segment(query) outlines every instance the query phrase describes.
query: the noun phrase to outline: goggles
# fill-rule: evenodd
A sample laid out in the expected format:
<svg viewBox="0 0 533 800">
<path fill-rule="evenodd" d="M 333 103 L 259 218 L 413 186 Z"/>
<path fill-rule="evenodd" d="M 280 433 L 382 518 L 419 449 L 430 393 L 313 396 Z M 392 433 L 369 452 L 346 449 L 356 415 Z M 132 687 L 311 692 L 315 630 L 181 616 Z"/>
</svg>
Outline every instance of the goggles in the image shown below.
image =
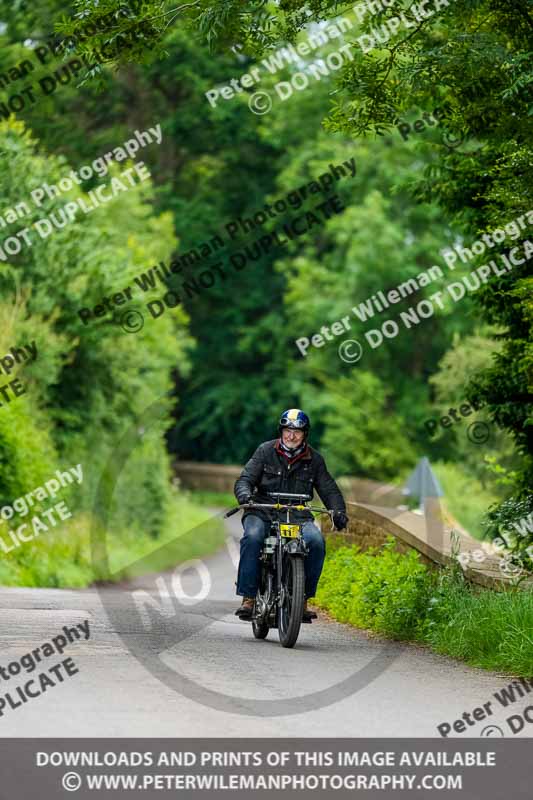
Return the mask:
<svg viewBox="0 0 533 800">
<path fill-rule="evenodd" d="M 305 423 L 298 422 L 292 421 L 285 421 L 282 419 L 280 424 L 281 430 L 290 430 L 294 432 L 303 432 L 305 428 Z"/>
</svg>

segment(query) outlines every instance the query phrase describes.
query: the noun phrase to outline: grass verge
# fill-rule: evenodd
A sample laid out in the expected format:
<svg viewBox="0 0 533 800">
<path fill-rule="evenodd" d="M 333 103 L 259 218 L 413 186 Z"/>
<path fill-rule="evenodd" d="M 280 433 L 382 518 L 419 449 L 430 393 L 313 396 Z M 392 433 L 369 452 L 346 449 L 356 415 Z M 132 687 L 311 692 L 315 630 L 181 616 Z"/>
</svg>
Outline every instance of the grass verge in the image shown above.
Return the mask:
<svg viewBox="0 0 533 800">
<path fill-rule="evenodd" d="M 447 507 L 456 519 L 472 537 L 482 540 L 485 533 L 485 527 L 483 520 L 489 507 L 500 499 L 496 494 L 483 487 L 480 481 L 456 464 L 438 462 L 432 466 L 442 486 Z"/>
<path fill-rule="evenodd" d="M 361 552 L 358 547 L 340 547 L 327 556 L 315 601 L 316 605 L 325 609 L 337 620 L 375 631 L 395 639 L 424 643 L 437 652 L 459 659 L 474 666 L 524 677 L 533 677 L 533 590 L 516 588 L 499 592 L 472 587 L 464 579 L 460 567 L 436 571 L 426 566 L 414 550 L 402 555 L 395 550 L 395 540 L 390 537 L 383 547 Z"/>
<path fill-rule="evenodd" d="M 225 534 L 222 520 L 187 497 L 174 493 L 165 515 L 165 520 L 159 535 L 155 537 L 143 530 L 142 521 L 137 525 L 125 528 L 114 529 L 111 521 L 107 533 L 106 540 L 109 571 L 93 567 L 90 541 L 92 517 L 89 513 L 75 513 L 72 519 L 28 542 L 24 542 L 0 558 L 0 585 L 22 587 L 83 588 L 102 580 L 120 581 L 144 573 L 161 571 L 192 558 L 200 558 L 214 552 L 224 544 Z M 10 542 L 4 525 L 2 532 L 3 541 Z"/>
<path fill-rule="evenodd" d="M 202 506 L 219 508 L 227 510 L 238 505 L 236 498 L 232 493 L 198 490 L 190 490 L 186 492 L 186 496 L 193 502 Z"/>
</svg>

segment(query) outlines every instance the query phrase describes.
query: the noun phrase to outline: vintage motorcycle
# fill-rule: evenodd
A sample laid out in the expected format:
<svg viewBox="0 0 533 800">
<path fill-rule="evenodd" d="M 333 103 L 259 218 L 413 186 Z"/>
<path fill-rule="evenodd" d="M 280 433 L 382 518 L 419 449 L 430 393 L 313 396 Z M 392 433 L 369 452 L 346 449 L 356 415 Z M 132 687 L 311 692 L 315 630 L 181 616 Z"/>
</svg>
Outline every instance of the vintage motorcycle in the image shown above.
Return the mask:
<svg viewBox="0 0 533 800">
<path fill-rule="evenodd" d="M 279 639 L 283 647 L 292 648 L 295 644 L 299 634 L 304 606 L 305 572 L 304 563 L 308 550 L 302 535 L 303 523 L 291 522 L 291 511 L 307 510 L 328 515 L 333 522 L 334 511 L 307 506 L 312 496 L 302 494 L 280 493 L 268 492 L 269 496 L 277 501 L 271 504 L 247 503 L 230 510 L 225 515 L 226 519 L 242 509 L 270 509 L 281 513 L 286 512 L 286 520 L 272 518 L 270 522 L 270 532 L 265 538 L 260 556 L 261 568 L 259 587 L 255 600 L 252 622 L 254 636 L 259 639 L 266 638 L 270 628 L 278 628 Z"/>
</svg>

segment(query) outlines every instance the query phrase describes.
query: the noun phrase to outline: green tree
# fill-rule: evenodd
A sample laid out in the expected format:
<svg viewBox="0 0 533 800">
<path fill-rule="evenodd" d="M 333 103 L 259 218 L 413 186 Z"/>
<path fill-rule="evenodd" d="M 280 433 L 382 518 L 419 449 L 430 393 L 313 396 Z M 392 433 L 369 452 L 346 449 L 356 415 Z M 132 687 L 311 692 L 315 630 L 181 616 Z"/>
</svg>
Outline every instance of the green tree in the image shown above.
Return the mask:
<svg viewBox="0 0 533 800">
<path fill-rule="evenodd" d="M 146 121 L 145 109 L 154 110 L 169 135 L 156 171 L 157 208 L 171 210 L 183 252 L 208 238 L 229 220 L 248 213 L 315 176 L 338 158 L 355 155 L 358 167 L 357 183 L 339 192 L 347 208 L 319 231 L 279 252 L 271 252 L 203 295 L 184 299 L 197 343 L 191 378 L 176 378 L 182 404 L 172 444 L 180 454 L 209 459 L 243 460 L 257 439 L 272 435 L 267 418 L 274 419 L 282 397 L 303 406 L 327 387 L 336 387 L 339 369 L 359 393 L 369 370 L 387 391 L 377 390 L 386 419 L 420 448 L 428 446 L 422 427 L 430 397 L 429 381 L 455 332 L 468 337 L 477 322 L 474 302 L 467 297 L 459 308 L 444 311 L 366 355 L 360 366 L 344 366 L 326 350 L 313 352 L 304 363 L 297 356 L 293 340 L 351 312 L 348 308 L 441 262 L 438 253 L 444 247 L 468 243 L 528 211 L 530 150 L 527 143 L 529 16 L 519 8 L 488 0 L 473 5 L 461 0 L 420 21 L 406 2 L 400 5 L 412 27 L 401 26 L 383 48 L 366 53 L 353 43 L 354 60 L 339 75 L 336 87 L 330 79 L 278 106 L 263 120 L 249 115 L 247 92 L 207 113 L 204 91 L 233 75 L 237 61 L 230 47 L 243 45 L 242 70 L 275 45 L 296 38 L 310 21 L 319 21 L 345 10 L 342 3 L 327 0 L 243 4 L 240 0 L 190 2 L 181 6 L 151 0 L 126 6 L 113 0 L 80 0 L 63 9 L 50 0 L 48 18 L 61 36 L 71 33 L 78 37 L 70 53 L 97 60 L 103 44 L 142 26 L 146 37 L 107 60 L 122 67 L 115 76 L 106 68 L 96 70 L 107 90 L 99 111 L 91 83 L 76 94 L 68 87 L 50 101 L 66 111 L 69 103 L 92 125 L 91 144 L 80 135 L 68 137 L 74 155 L 91 152 Z M 520 461 L 516 490 L 526 492 L 531 470 L 530 422 L 531 328 L 530 281 L 525 263 L 503 277 L 494 277 L 475 296 L 487 321 L 502 330 L 502 350 L 474 389 L 514 437 Z M 437 128 L 404 142 L 396 129 L 398 118 L 414 119 L 438 106 L 447 108 L 444 130 L 465 141 L 459 149 L 445 145 Z M 370 36 L 399 12 L 398 4 L 366 19 L 355 33 Z M 333 416 L 318 405 L 315 432 L 326 441 Z M 69 114 L 58 114 L 49 147 L 57 148 Z M 29 16 L 35 38 L 44 35 L 45 15 L 33 10 Z M 452 449 L 452 440 L 432 444 L 433 452 L 462 459 L 462 452 Z M 17 11 L 7 11 L 10 38 L 23 28 Z M 295 65 L 262 82 L 267 89 L 303 66 Z M 352 316 L 353 336 L 363 337 L 366 327 Z M 471 271 L 478 263 L 456 264 L 455 276 Z M 350 403 L 338 395 L 338 413 Z M 390 312 L 375 314 L 376 328 Z M 436 286 L 428 286 L 416 298 L 427 297 Z M 142 105 L 131 102 L 137 95 L 147 100 Z M 73 18 L 59 23 L 62 10 Z M 327 116 L 327 134 L 318 127 Z M 202 43 L 219 53 L 214 59 Z M 87 33 L 92 22 L 99 32 Z"/>
<path fill-rule="evenodd" d="M 17 400 L 20 438 L 33 439 L 32 428 L 45 414 L 45 433 L 35 438 L 35 447 L 47 441 L 51 460 L 55 450 L 62 460 L 91 465 L 84 487 L 87 499 L 91 497 L 102 468 L 121 434 L 142 417 L 143 411 L 156 399 L 165 398 L 172 390 L 172 370 L 186 371 L 190 339 L 187 332 L 187 317 L 181 309 L 149 324 L 133 337 L 122 330 L 119 314 L 84 324 L 77 312 L 82 308 L 92 309 L 105 297 L 133 284 L 133 277 L 155 260 L 167 259 L 175 244 L 169 215 L 153 216 L 147 204 L 153 191 L 147 183 L 139 184 L 93 210 L 41 239 L 33 223 L 61 210 L 67 201 L 84 200 L 86 207 L 92 205 L 89 197 L 77 186 L 62 196 L 44 200 L 40 208 L 32 207 L 29 215 L 11 226 L 11 235 L 24 225 L 30 232 L 30 244 L 1 268 L 16 271 L 25 300 L 10 331 L 10 346 L 35 339 L 39 358 L 29 369 L 31 392 Z M 143 454 L 135 454 L 125 473 L 129 491 L 122 495 L 121 524 L 141 520 L 155 535 L 163 524 L 168 496 L 170 471 L 163 433 L 169 425 L 169 416 L 145 434 Z M 10 154 L 0 178 L 0 188 L 8 208 L 30 198 L 31 190 L 45 182 L 56 185 L 71 169 L 64 159 L 37 154 L 37 143 L 19 121 L 0 122 L 0 151 Z M 12 476 L 1 486 L 6 501 L 14 485 L 31 487 L 26 469 L 23 477 Z M 155 292 L 136 299 L 128 308 L 141 310 Z M 115 166 L 110 174 L 117 174 L 121 171 Z M 32 409 L 38 409 L 35 423 Z M 17 462 L 10 461 L 11 473 Z M 27 455 L 29 444 L 21 450 Z M 168 414 L 172 404 L 167 398 Z"/>
</svg>

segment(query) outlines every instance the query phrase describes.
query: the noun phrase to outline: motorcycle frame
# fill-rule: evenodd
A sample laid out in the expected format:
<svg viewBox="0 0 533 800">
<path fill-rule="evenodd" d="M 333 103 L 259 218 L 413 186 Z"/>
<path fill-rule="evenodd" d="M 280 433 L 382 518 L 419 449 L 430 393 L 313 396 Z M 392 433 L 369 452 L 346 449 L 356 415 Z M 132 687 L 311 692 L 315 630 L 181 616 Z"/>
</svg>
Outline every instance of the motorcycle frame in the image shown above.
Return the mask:
<svg viewBox="0 0 533 800">
<path fill-rule="evenodd" d="M 275 535 L 277 539 L 276 545 L 273 553 L 265 553 L 263 548 L 261 554 L 261 559 L 269 571 L 268 590 L 271 596 L 267 602 L 267 613 L 264 617 L 269 622 L 275 608 L 278 612 L 282 602 L 283 581 L 284 577 L 283 564 L 283 557 L 286 552 L 291 557 L 306 558 L 308 550 L 303 537 L 302 530 L 303 524 L 290 522 L 290 515 L 291 507 L 286 508 L 286 524 L 298 524 L 300 530 L 298 537 L 292 537 L 284 542 L 285 537 L 281 537 L 280 520 L 270 519 L 270 536 Z M 274 575 L 277 579 L 276 592 L 272 592 Z"/>
</svg>

